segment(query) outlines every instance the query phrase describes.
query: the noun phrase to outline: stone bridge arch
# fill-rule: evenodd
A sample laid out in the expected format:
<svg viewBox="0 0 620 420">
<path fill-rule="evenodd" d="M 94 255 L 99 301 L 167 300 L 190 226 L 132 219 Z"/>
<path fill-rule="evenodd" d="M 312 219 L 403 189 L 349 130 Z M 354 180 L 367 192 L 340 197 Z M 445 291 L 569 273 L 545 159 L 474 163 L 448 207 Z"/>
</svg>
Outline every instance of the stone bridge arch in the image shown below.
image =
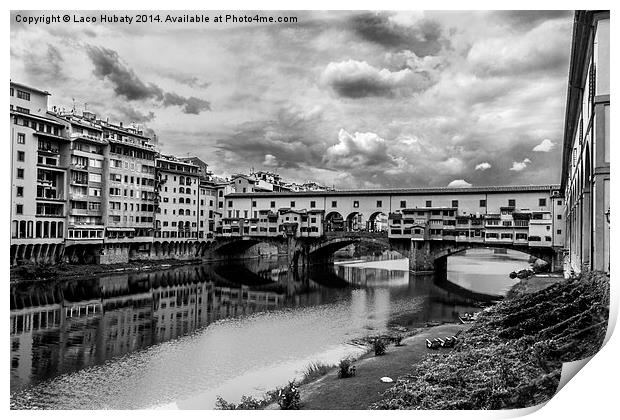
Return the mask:
<svg viewBox="0 0 620 420">
<path fill-rule="evenodd" d="M 447 268 L 447 259 L 448 257 L 470 249 L 497 248 L 503 248 L 521 252 L 541 259 L 547 262 L 553 270 L 555 265 L 558 263 L 557 259 L 558 253 L 552 248 L 521 246 L 510 244 L 491 244 L 469 243 L 459 243 L 443 241 L 412 241 L 409 256 L 409 266 L 411 271 L 419 272 L 442 271 Z"/>
</svg>

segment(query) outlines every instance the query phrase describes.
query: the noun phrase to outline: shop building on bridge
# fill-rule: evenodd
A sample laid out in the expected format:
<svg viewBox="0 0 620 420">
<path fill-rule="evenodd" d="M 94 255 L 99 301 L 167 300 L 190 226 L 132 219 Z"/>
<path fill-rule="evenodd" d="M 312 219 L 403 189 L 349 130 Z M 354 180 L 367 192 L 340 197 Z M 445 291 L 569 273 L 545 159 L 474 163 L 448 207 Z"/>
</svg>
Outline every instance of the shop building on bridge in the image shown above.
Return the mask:
<svg viewBox="0 0 620 420">
<path fill-rule="evenodd" d="M 447 241 L 552 248 L 559 250 L 564 247 L 564 200 L 557 185 L 525 186 L 408 189 L 394 190 L 363 190 L 343 191 L 258 193 L 248 194 L 233 193 L 226 196 L 226 208 L 222 223 L 217 229 L 216 236 L 225 237 L 281 237 L 285 236 L 304 237 L 319 237 L 332 232 L 384 232 L 388 238 L 427 241 Z"/>
</svg>

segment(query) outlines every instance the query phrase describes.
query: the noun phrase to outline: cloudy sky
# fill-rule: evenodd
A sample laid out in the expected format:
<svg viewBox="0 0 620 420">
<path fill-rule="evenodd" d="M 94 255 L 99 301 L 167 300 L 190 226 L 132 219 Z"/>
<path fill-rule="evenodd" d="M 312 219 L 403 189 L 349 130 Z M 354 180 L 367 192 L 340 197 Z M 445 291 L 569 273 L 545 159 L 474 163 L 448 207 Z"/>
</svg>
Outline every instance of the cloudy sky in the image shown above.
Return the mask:
<svg viewBox="0 0 620 420">
<path fill-rule="evenodd" d="M 52 92 L 49 105 L 71 108 L 73 97 L 78 110 L 85 106 L 112 121 L 134 122 L 157 134 L 163 154 L 197 155 L 210 164 L 215 173 L 226 175 L 254 168 L 276 170 L 286 178 L 298 181 L 314 180 L 341 188 L 522 184 L 559 182 L 562 134 L 572 27 L 572 12 L 555 11 L 439 12 L 262 12 L 266 16 L 297 16 L 296 24 L 73 24 L 28 25 L 14 22 L 16 14 L 39 16 L 44 12 L 11 13 L 11 79 Z M 99 12 L 78 12 L 85 16 L 99 16 Z M 207 12 L 211 19 L 220 13 Z"/>
</svg>

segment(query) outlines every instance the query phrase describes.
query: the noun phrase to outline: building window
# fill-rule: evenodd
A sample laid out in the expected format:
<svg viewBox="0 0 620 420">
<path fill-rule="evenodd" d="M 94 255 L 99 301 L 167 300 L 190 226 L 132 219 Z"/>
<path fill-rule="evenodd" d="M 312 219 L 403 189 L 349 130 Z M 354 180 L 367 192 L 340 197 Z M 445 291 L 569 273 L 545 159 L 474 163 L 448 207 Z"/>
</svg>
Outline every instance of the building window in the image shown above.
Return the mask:
<svg viewBox="0 0 620 420">
<path fill-rule="evenodd" d="M 432 207 L 432 202 L 431 200 L 427 200 L 426 203 L 426 207 Z"/>
<path fill-rule="evenodd" d="M 562 215 L 560 214 L 557 215 L 557 220 L 561 220 L 562 219 Z"/>
<path fill-rule="evenodd" d="M 30 101 L 30 93 L 23 91 L 22 91 L 18 89 L 17 92 L 17 98 L 25 100 Z"/>
<path fill-rule="evenodd" d="M 562 201 L 560 200 L 558 200 L 557 203 L 557 205 L 562 205 Z"/>
<path fill-rule="evenodd" d="M 452 207 L 456 207 L 454 208 L 458 207 L 458 200 L 452 200 Z"/>
<path fill-rule="evenodd" d="M 24 169 L 22 168 L 17 168 L 17 178 L 19 179 L 23 179 L 24 177 Z"/>
<path fill-rule="evenodd" d="M 382 207 L 382 200 L 377 200 L 376 205 L 376 207 Z"/>
<path fill-rule="evenodd" d="M 234 201 L 230 200 L 228 202 L 228 207 L 233 207 L 233 202 Z"/>
<path fill-rule="evenodd" d="M 270 204 L 270 208 L 275 208 L 276 204 L 276 203 L 275 201 L 271 201 Z"/>
<path fill-rule="evenodd" d="M 359 208 L 359 201 L 354 201 L 353 203 L 353 207 L 355 208 Z"/>
<path fill-rule="evenodd" d="M 16 196 L 19 197 L 23 197 L 23 186 L 18 186 L 16 190 Z"/>
<path fill-rule="evenodd" d="M 400 208 L 406 208 L 406 202 L 405 200 L 401 200 L 400 203 Z"/>
<path fill-rule="evenodd" d="M 541 198 L 540 200 L 539 198 L 539 206 L 541 207 L 545 207 L 546 205 L 546 200 L 545 198 Z"/>
<path fill-rule="evenodd" d="M 25 152 L 23 151 L 18 151 L 17 154 L 17 161 L 22 162 L 26 161 L 25 160 Z"/>
<path fill-rule="evenodd" d="M 257 207 L 257 202 L 253 200 L 252 203 L 252 207 Z"/>
<path fill-rule="evenodd" d="M 295 207 L 295 201 L 291 201 L 290 203 L 290 207 L 293 208 Z"/>
<path fill-rule="evenodd" d="M 331 207 L 333 208 L 337 207 L 337 201 L 332 201 L 331 203 Z"/>
<path fill-rule="evenodd" d="M 17 136 L 17 143 L 20 144 L 25 144 L 25 134 L 23 133 L 18 133 Z"/>
<path fill-rule="evenodd" d="M 23 205 L 21 204 L 17 204 L 16 207 L 16 214 L 21 215 L 23 214 Z"/>
<path fill-rule="evenodd" d="M 316 206 L 316 201 L 311 201 L 310 203 L 310 207 L 313 208 L 317 207 Z"/>
<path fill-rule="evenodd" d="M 486 200 L 484 199 L 482 200 L 480 200 L 480 207 L 486 207 Z"/>
<path fill-rule="evenodd" d="M 516 205 L 516 200 L 514 199 L 509 199 L 508 202 L 508 206 L 511 207 L 515 207 Z"/>
<path fill-rule="evenodd" d="M 563 234 L 562 233 L 562 230 L 561 229 L 557 229 L 556 233 L 559 235 Z"/>
</svg>

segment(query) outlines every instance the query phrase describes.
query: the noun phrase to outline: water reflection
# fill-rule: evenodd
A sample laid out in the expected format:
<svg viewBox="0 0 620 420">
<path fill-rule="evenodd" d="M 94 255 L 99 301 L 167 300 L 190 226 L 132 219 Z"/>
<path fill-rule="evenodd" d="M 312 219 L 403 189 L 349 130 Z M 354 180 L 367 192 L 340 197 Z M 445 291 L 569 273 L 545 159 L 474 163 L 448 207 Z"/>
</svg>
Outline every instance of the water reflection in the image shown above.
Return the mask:
<svg viewBox="0 0 620 420">
<path fill-rule="evenodd" d="M 95 278 L 11 286 L 11 399 L 17 406 L 51 408 L 145 408 L 173 402 L 183 408 L 211 408 L 216 394 L 231 398 L 279 385 L 312 361 L 336 362 L 340 358 L 361 350 L 347 343 L 353 339 L 384 330 L 394 324 L 416 327 L 430 321 L 454 321 L 456 313 L 473 308 L 483 293 L 473 294 L 465 288 L 432 276 L 414 277 L 403 269 L 383 269 L 350 265 L 316 266 L 305 272 L 290 270 L 285 262 L 277 260 L 250 260 L 241 264 L 184 266 L 156 272 L 107 275 Z"/>
</svg>

